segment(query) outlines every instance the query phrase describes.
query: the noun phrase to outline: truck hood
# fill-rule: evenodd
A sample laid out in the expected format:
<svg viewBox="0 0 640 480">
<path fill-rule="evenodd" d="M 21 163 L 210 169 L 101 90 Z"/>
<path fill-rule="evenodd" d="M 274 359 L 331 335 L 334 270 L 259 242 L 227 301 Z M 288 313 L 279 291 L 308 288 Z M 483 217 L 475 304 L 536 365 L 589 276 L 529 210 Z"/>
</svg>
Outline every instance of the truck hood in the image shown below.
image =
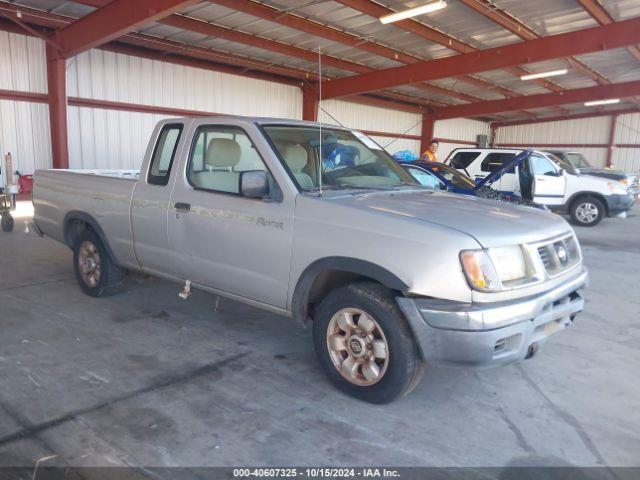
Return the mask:
<svg viewBox="0 0 640 480">
<path fill-rule="evenodd" d="M 346 206 L 379 214 L 390 215 L 425 223 L 434 224 L 464 233 L 472 237 L 484 247 L 490 247 L 528 243 L 545 239 L 571 231 L 571 227 L 558 215 L 540 209 L 462 195 L 426 190 L 411 190 L 407 191 L 379 192 L 350 195 L 338 195 L 331 200 Z"/>
</svg>

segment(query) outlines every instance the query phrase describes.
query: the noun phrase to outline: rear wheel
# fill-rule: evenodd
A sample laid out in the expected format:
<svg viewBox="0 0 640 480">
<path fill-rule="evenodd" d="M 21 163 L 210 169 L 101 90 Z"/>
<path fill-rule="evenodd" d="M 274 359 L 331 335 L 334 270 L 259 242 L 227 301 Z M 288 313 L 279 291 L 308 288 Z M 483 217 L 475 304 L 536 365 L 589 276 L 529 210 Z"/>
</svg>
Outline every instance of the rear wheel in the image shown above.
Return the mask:
<svg viewBox="0 0 640 480">
<path fill-rule="evenodd" d="M 570 215 L 573 224 L 580 226 L 592 227 L 600 223 L 605 213 L 605 207 L 602 201 L 594 197 L 582 197 L 573 202 L 570 209 Z"/>
<path fill-rule="evenodd" d="M 10 232 L 13 230 L 14 226 L 14 219 L 10 213 L 6 213 L 2 215 L 0 223 L 2 231 L 6 232 Z"/>
<path fill-rule="evenodd" d="M 92 230 L 87 229 L 80 233 L 75 244 L 73 260 L 76 278 L 83 291 L 88 295 L 96 297 L 107 296 L 117 293 L 123 288 L 124 270 L 120 268 L 114 263 L 97 234 Z"/>
<path fill-rule="evenodd" d="M 321 303 L 313 320 L 313 337 L 315 350 L 324 372 L 336 387 L 347 394 L 372 403 L 388 403 L 408 393 L 418 384 L 425 368 L 409 326 L 391 294 L 386 288 L 374 283 L 356 283 L 333 290 Z"/>
</svg>

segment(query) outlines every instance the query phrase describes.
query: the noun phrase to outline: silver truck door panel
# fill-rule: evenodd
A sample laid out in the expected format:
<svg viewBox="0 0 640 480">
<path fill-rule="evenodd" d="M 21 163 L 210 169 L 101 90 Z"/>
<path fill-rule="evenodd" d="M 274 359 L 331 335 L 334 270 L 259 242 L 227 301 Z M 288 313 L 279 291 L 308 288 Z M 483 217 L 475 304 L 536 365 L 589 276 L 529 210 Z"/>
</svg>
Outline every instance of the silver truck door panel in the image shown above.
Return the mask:
<svg viewBox="0 0 640 480">
<path fill-rule="evenodd" d="M 240 175 L 242 171 L 267 169 L 264 161 L 246 132 L 238 126 L 209 125 L 200 127 L 196 132 L 186 168 L 182 168 L 171 198 L 171 208 L 169 218 L 169 241 L 175 252 L 175 265 L 171 269 L 184 279 L 284 309 L 287 299 L 295 196 L 285 196 L 279 200 L 267 199 L 250 199 L 239 195 Z"/>
<path fill-rule="evenodd" d="M 157 141 L 152 152 L 147 155 L 151 157 L 145 178 L 141 178 L 134 191 L 131 206 L 131 222 L 135 251 L 138 261 L 145 271 L 160 273 L 166 273 L 171 271 L 171 254 L 168 235 L 167 217 L 170 212 L 170 194 L 175 176 L 174 172 L 178 169 L 178 158 L 187 136 L 182 123 L 165 124 L 154 132 Z"/>
</svg>

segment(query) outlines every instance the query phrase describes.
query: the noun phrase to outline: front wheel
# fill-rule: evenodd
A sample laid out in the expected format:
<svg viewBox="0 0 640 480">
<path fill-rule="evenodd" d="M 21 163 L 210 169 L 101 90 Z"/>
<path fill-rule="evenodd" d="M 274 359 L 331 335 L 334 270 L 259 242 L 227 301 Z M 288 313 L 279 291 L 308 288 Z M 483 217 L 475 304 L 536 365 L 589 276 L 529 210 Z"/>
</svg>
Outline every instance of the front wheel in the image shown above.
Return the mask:
<svg viewBox="0 0 640 480">
<path fill-rule="evenodd" d="M 597 225 L 602 219 L 605 213 L 605 208 L 603 202 L 594 197 L 584 197 L 578 199 L 572 203 L 569 213 L 573 224 L 580 226 L 591 227 Z"/>
<path fill-rule="evenodd" d="M 418 384 L 424 370 L 424 365 L 410 329 L 394 298 L 386 288 L 374 283 L 355 283 L 334 290 L 322 301 L 314 317 L 313 326 L 313 338 L 315 350 L 324 372 L 336 387 L 347 394 L 372 403 L 384 404 L 408 393 Z"/>
</svg>

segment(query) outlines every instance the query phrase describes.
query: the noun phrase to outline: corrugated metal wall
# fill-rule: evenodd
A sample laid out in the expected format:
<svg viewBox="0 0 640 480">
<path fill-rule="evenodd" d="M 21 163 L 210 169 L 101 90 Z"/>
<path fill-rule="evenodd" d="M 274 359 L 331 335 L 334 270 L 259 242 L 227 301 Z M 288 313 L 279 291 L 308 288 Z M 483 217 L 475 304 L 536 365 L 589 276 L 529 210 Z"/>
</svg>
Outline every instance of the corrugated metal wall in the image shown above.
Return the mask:
<svg viewBox="0 0 640 480">
<path fill-rule="evenodd" d="M 67 65 L 68 95 L 96 99 L 230 114 L 300 118 L 302 106 L 302 91 L 296 87 L 172 64 L 98 50 L 93 50 L 83 53 L 70 60 Z M 167 116 L 132 112 L 119 112 L 102 109 L 69 107 L 69 147 L 71 168 L 139 168 L 150 135 L 156 122 Z"/>
<path fill-rule="evenodd" d="M 490 127 L 488 123 L 474 120 L 464 119 L 451 119 L 447 120 L 436 121 L 434 128 L 434 137 L 469 142 L 476 142 L 479 134 L 490 136 Z M 470 145 L 463 145 L 454 143 L 442 142 L 439 144 L 438 156 L 440 160 L 446 159 L 451 151 L 456 148 L 473 147 Z"/>
<path fill-rule="evenodd" d="M 51 161 L 50 133 L 49 129 L 48 108 L 46 104 L 27 103 L 8 100 L 0 100 L 0 156 L 11 152 L 14 159 L 14 168 L 24 173 L 32 173 L 35 169 L 49 166 Z M 46 84 L 45 56 L 43 42 L 34 38 L 0 31 L 0 89 L 46 93 Z"/>
<path fill-rule="evenodd" d="M 421 128 L 421 115 L 339 100 L 332 99 L 321 102 L 318 118 L 320 122 L 364 130 L 368 130 L 401 134 L 415 135 L 419 136 Z M 420 146 L 420 141 L 409 139 L 371 136 L 374 140 L 392 154 L 401 150 L 410 150 L 417 153 Z"/>
<path fill-rule="evenodd" d="M 615 144 L 631 144 L 640 145 L 640 113 L 620 115 L 617 120 L 614 141 Z M 616 148 L 613 152 L 612 159 L 615 167 L 629 171 L 640 171 L 640 148 Z"/>
<path fill-rule="evenodd" d="M 300 118 L 302 110 L 302 94 L 300 88 L 97 50 L 92 50 L 67 61 L 68 96 L 232 114 Z M 148 138 L 156 121 L 166 116 L 90 108 L 68 107 L 70 167 L 75 168 L 139 168 Z M 0 153 L 13 152 L 16 168 L 26 173 L 51 165 L 50 137 L 47 105 L 1 100 L 0 105 Z M 0 31 L 0 82 L 1 89 L 46 93 L 46 74 L 44 44 L 40 39 Z M 329 123 L 338 123 L 358 129 L 420 136 L 421 115 L 337 100 L 329 100 L 321 103 L 320 120 Z M 488 134 L 489 128 L 486 123 L 460 119 L 435 122 L 436 137 L 475 142 L 477 134 Z M 373 137 L 392 154 L 400 150 L 410 150 L 418 155 L 420 141 L 390 137 Z M 459 144 L 441 143 L 439 158 L 443 159 Z"/>
<path fill-rule="evenodd" d="M 517 144 L 524 147 L 530 145 L 542 144 L 547 145 L 577 145 L 570 147 L 559 147 L 559 149 L 577 151 L 582 152 L 589 161 L 598 166 L 604 166 L 606 162 L 607 148 L 592 148 L 578 147 L 578 145 L 608 144 L 610 132 L 610 117 L 594 117 L 590 118 L 570 120 L 513 126 L 506 127 L 498 129 L 496 144 Z"/>
</svg>

